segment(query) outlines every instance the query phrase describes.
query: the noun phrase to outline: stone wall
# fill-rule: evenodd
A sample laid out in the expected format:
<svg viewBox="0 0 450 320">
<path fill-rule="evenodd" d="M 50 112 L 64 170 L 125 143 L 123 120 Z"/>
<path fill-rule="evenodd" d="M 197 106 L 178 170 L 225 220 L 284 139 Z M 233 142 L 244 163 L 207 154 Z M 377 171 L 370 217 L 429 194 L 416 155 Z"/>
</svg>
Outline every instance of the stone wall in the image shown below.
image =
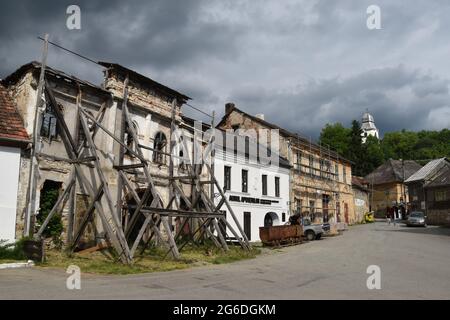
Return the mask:
<svg viewBox="0 0 450 320">
<path fill-rule="evenodd" d="M 170 119 L 172 110 L 172 98 L 158 91 L 158 90 L 130 78 L 128 85 L 128 98 L 129 102 L 145 108 L 154 113 L 166 117 Z M 123 92 L 125 76 L 120 74 L 115 70 L 109 69 L 106 73 L 104 84 L 105 89 L 111 92 L 116 97 L 123 98 Z M 178 103 L 176 113 L 176 117 L 179 118 L 181 113 L 181 103 Z"/>
</svg>

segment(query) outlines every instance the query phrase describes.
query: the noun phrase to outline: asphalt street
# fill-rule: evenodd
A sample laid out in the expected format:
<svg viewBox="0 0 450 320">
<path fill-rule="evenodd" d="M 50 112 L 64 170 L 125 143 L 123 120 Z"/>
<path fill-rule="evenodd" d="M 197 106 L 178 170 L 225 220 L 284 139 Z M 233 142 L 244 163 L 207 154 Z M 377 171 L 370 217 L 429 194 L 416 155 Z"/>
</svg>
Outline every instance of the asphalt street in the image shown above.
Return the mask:
<svg viewBox="0 0 450 320">
<path fill-rule="evenodd" d="M 419 228 L 408 228 L 402 225 L 388 225 L 384 222 L 350 227 L 343 235 L 272 251 L 253 259 L 230 264 L 201 267 L 177 271 L 123 276 L 102 276 L 82 273 L 80 290 L 67 290 L 66 285 L 67 275 L 64 270 L 35 268 L 0 270 L 0 299 L 450 299 L 450 229 L 437 227 Z M 366 269 L 371 265 L 380 266 L 381 276 L 381 289 L 368 289 L 366 283 L 369 276 Z"/>
</svg>

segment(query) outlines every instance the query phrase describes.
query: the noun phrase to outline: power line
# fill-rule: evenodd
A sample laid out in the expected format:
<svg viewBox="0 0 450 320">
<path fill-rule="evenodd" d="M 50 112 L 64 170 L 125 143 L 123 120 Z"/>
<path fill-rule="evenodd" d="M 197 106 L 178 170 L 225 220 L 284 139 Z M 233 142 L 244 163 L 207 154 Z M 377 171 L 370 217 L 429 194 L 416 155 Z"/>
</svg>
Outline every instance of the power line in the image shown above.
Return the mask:
<svg viewBox="0 0 450 320">
<path fill-rule="evenodd" d="M 99 63 L 99 62 L 85 56 L 76 52 L 66 48 L 56 43 L 49 41 L 48 42 L 48 43 L 62 50 L 79 57 L 85 60 L 100 66 L 105 67 Z M 209 118 L 213 118 L 213 116 L 202 110 L 187 103 L 185 103 L 185 105 L 209 117 Z M 45 41 L 45 39 L 39 36 L 37 38 L 42 41 Z"/>
<path fill-rule="evenodd" d="M 87 57 L 75 52 L 53 42 L 49 41 L 48 42 L 48 43 L 60 49 L 70 53 L 77 56 L 81 58 L 97 65 L 101 66 L 101 64 L 99 64 L 99 62 L 93 60 Z M 46 40 L 38 35 L 38 39 L 44 41 Z"/>
<path fill-rule="evenodd" d="M 211 118 L 213 118 L 212 115 L 209 114 L 202 110 L 187 103 L 184 104 L 195 110 Z"/>
</svg>

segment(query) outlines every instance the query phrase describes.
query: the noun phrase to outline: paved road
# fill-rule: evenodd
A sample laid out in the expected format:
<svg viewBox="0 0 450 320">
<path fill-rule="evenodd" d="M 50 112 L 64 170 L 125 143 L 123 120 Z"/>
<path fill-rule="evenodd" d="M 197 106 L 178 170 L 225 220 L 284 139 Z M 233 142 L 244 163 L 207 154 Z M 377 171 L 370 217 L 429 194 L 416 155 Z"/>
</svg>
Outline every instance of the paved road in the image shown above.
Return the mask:
<svg viewBox="0 0 450 320">
<path fill-rule="evenodd" d="M 431 227 L 424 229 L 413 229 L 402 226 L 388 226 L 384 223 L 379 223 L 351 227 L 344 235 L 287 248 L 250 260 L 232 264 L 194 268 L 189 270 L 126 276 L 112 276 L 82 275 L 82 290 L 66 290 L 66 275 L 64 271 L 35 268 L 31 269 L 0 270 L 0 299 L 19 299 L 23 298 L 40 299 L 220 299 L 411 299 L 450 299 L 450 229 Z M 366 284 L 367 277 L 366 270 L 372 263 L 381 267 L 381 290 L 368 290 Z"/>
</svg>

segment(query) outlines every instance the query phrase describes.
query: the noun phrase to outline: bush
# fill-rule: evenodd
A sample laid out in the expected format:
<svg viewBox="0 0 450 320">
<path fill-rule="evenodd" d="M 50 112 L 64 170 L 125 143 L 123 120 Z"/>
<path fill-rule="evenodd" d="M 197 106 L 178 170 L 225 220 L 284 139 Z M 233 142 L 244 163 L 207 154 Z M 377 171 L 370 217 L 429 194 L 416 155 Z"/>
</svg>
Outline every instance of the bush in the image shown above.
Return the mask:
<svg viewBox="0 0 450 320">
<path fill-rule="evenodd" d="M 24 246 L 24 241 L 28 239 L 24 238 L 14 243 L 6 243 L 6 240 L 0 240 L 0 259 L 7 260 L 22 260 L 26 259 L 23 248 Z"/>
<path fill-rule="evenodd" d="M 36 227 L 40 227 L 43 223 L 47 217 L 53 207 L 57 201 L 59 196 L 59 191 L 60 185 L 51 181 L 46 181 L 43 189 L 41 193 L 40 206 L 40 212 L 37 218 L 37 223 Z M 60 236 L 63 230 L 63 225 L 61 215 L 55 214 L 50 220 L 43 233 L 43 237 L 47 238 L 51 237 L 53 241 L 57 246 L 61 244 Z"/>
</svg>

